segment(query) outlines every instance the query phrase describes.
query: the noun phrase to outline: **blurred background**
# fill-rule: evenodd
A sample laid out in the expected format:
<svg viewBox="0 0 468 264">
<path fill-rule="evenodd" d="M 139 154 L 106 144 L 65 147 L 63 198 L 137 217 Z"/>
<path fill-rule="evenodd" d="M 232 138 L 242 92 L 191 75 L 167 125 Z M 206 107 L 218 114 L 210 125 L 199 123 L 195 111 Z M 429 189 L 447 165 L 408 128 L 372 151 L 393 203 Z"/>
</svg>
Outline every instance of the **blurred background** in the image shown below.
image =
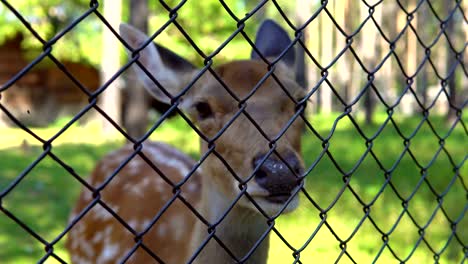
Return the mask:
<svg viewBox="0 0 468 264">
<path fill-rule="evenodd" d="M 310 170 L 307 189 L 316 206 L 304 197 L 300 210 L 278 220 L 278 230 L 295 249 L 308 245 L 301 253 L 301 262 L 340 263 L 432 263 L 436 258 L 441 263 L 462 263 L 467 257 L 468 232 L 467 199 L 468 115 L 465 110 L 468 98 L 468 76 L 466 66 L 468 39 L 468 1 L 441 0 L 371 1 L 352 0 L 234 1 L 185 1 L 177 11 L 177 20 L 184 32 L 171 23 L 154 40 L 200 66 L 203 66 L 206 57 L 223 45 L 238 28 L 238 20 L 257 9 L 245 22 L 244 33 L 252 40 L 261 21 L 270 17 L 279 23 L 293 36 L 302 31 L 301 40 L 295 46 L 298 55 L 297 80 L 311 92 L 306 116 L 312 126 L 303 135 L 303 156 Z M 46 241 L 52 241 L 64 230 L 69 213 L 82 185 L 66 170 L 70 168 L 85 179 L 99 158 L 129 141 L 115 127 L 120 125 L 133 137 L 141 137 L 168 107 L 152 100 L 139 85 L 131 71 L 126 71 L 112 82 L 98 98 L 99 106 L 113 122 L 92 108 L 75 118 L 90 102 L 89 95 L 111 80 L 127 60 L 123 45 L 102 20 L 101 15 L 115 30 L 121 21 L 129 23 L 152 35 L 170 19 L 170 9 L 178 6 L 180 1 L 102 1 L 14 0 L 0 3 L 0 174 L 0 263 L 31 263 L 39 261 L 45 254 L 43 242 L 27 233 L 6 211 L 23 223 Z M 166 141 L 197 159 L 199 139 L 183 119 L 173 114 L 151 135 L 151 139 Z M 237 34 L 213 58 L 213 65 L 250 57 L 251 47 L 242 34 Z M 293 263 L 292 250 L 274 233 L 269 263 Z M 33 134 L 45 141 L 52 139 L 52 152 L 62 163 L 44 153 L 43 144 Z M 63 238 L 53 248 L 62 259 L 68 260 Z M 17 80 L 15 76 L 38 58 L 42 58 Z M 27 21 L 37 35 L 21 22 L 18 14 Z M 328 153 L 324 155 L 323 138 L 328 138 Z M 326 223 L 321 220 L 320 210 L 326 210 Z M 351 175 L 350 188 L 345 186 L 346 175 Z M 41 57 L 50 46 L 52 56 Z M 367 215 L 362 209 L 368 204 L 372 210 Z M 64 72 L 64 68 L 74 76 L 75 82 Z M 13 189 L 13 182 L 24 175 Z M 365 142 L 372 137 L 372 146 Z M 45 262 L 56 263 L 52 257 Z"/>
</svg>

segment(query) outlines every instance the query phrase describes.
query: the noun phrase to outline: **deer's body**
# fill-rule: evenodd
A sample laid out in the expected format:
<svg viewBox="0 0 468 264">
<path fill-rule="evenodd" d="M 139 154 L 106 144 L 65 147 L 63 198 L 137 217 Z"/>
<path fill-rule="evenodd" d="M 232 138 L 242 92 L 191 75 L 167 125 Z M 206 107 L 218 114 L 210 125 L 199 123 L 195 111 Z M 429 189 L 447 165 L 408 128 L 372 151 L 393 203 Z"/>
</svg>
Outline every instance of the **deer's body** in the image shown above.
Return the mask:
<svg viewBox="0 0 468 264">
<path fill-rule="evenodd" d="M 137 155 L 100 192 L 101 201 L 109 206 L 137 234 L 142 234 L 142 243 L 126 263 L 157 263 L 156 259 L 146 251 L 151 251 L 164 263 L 214 263 L 218 264 L 233 263 L 237 260 L 243 263 L 264 264 L 267 260 L 269 242 L 267 237 L 253 250 L 256 244 L 268 229 L 268 218 L 281 210 L 288 212 L 294 210 L 298 203 L 297 192 L 301 186 L 302 161 L 300 157 L 300 142 L 302 123 L 296 120 L 274 144 L 275 154 L 267 154 L 271 147 L 265 135 L 271 139 L 279 135 L 296 111 L 295 102 L 285 94 L 298 99 L 305 93 L 292 79 L 292 75 L 287 66 L 291 59 L 289 55 L 285 57 L 286 65 L 278 62 L 275 74 L 282 81 L 283 88 L 270 76 L 247 101 L 246 113 L 257 123 L 263 133 L 243 114 L 239 115 L 214 142 L 215 150 L 222 159 L 211 153 L 192 176 L 185 178 L 197 163 L 176 149 L 162 143 L 144 142 L 142 152 L 157 169 L 175 185 L 187 180 L 181 187 L 179 195 L 194 207 L 209 224 L 204 223 L 178 198 L 164 211 L 168 203 L 178 191 L 173 189 L 154 168 Z M 67 243 L 73 263 L 119 263 L 136 245 L 135 236 L 104 208 L 97 204 L 71 229 Z M 207 73 L 202 76 L 182 98 L 179 107 L 187 113 L 206 137 L 212 138 L 227 124 L 239 110 L 239 104 L 212 75 Z M 172 94 L 176 94 L 197 75 L 198 70 L 171 52 L 158 46 L 148 46 L 141 51 L 140 63 Z M 267 74 L 267 66 L 253 53 L 253 59 L 228 63 L 215 68 L 216 73 L 238 98 L 249 96 L 252 88 Z M 277 25 L 270 21 L 262 26 L 257 36 L 256 44 L 266 57 L 278 56 L 290 42 L 285 32 Z M 105 157 L 97 166 L 88 183 L 95 188 L 101 185 L 133 152 L 133 146 L 126 146 Z M 120 30 L 124 39 L 134 48 L 140 46 L 148 37 L 126 25 Z M 170 101 L 144 72 L 136 70 L 147 89 L 158 99 L 164 102 Z M 72 214 L 71 221 L 93 201 L 90 190 L 84 189 Z M 255 205 L 241 191 L 245 179 L 248 192 Z M 201 149 L 202 155 L 209 150 L 208 143 L 202 140 Z M 162 211 L 161 217 L 151 226 L 152 220 Z M 234 178 L 231 168 L 240 179 Z M 199 250 L 208 238 L 207 244 Z M 210 234 L 214 234 L 216 238 L 210 238 Z M 265 212 L 260 213 L 258 207 Z"/>
<path fill-rule="evenodd" d="M 139 233 L 150 227 L 152 220 L 173 195 L 172 188 L 141 158 L 137 156 L 130 161 L 102 192 L 102 200 L 124 220 L 133 229 Z M 135 244 L 134 236 L 105 209 L 97 204 L 77 225 L 69 234 L 73 239 L 68 240 L 67 247 L 73 252 L 72 257 L 73 263 L 94 263 L 105 264 L 118 263 L 128 254 Z M 182 202 L 176 200 L 148 232 L 144 236 L 144 243 L 166 263 L 185 263 L 207 235 L 206 228 Z M 246 247 L 247 252 L 260 236 L 259 231 L 266 229 L 264 218 L 253 212 L 240 210 L 240 216 L 234 211 L 235 219 L 227 218 L 219 229 L 224 231 L 217 235 L 233 250 L 242 241 L 240 245 Z M 181 182 L 195 165 L 195 161 L 185 154 L 166 144 L 157 142 L 149 142 L 144 144 L 143 152 L 159 170 L 173 182 Z M 90 178 L 90 185 L 99 186 L 133 151 L 131 144 L 126 146 L 106 156 L 96 167 Z M 198 170 L 194 173 L 182 188 L 183 197 L 212 222 L 216 221 L 217 216 L 203 210 L 201 193 L 200 189 L 202 177 Z M 129 263 L 156 263 L 155 259 L 143 249 L 139 249 L 132 256 Z M 72 219 L 93 200 L 91 192 L 84 190 L 72 214 Z M 225 258 L 227 264 L 233 260 L 221 249 L 211 251 L 220 254 L 216 259 Z M 211 263 L 201 259 L 215 259 L 212 255 L 201 254 L 198 263 Z M 211 194 L 209 203 L 220 201 L 221 197 Z M 255 254 L 266 260 L 267 250 L 262 250 Z M 209 243 L 207 247 L 215 247 L 214 243 Z M 93 225 L 80 224 L 92 221 Z M 140 206 L 148 203 L 153 206 Z M 262 247 L 267 249 L 267 242 Z M 255 262 L 251 259 L 250 263 L 263 263 Z M 252 226 L 246 229 L 242 226 Z"/>
<path fill-rule="evenodd" d="M 102 192 L 102 200 L 120 216 L 132 228 L 137 232 L 141 232 L 150 225 L 152 220 L 172 196 L 172 188 L 141 158 L 137 156 L 129 162 Z M 96 205 L 77 225 L 69 234 L 74 238 L 68 240 L 67 246 L 73 253 L 72 258 L 73 263 L 118 263 L 132 248 L 135 244 L 134 236 L 103 207 Z M 181 252 L 188 251 L 189 248 L 185 240 L 192 235 L 195 217 L 180 201 L 175 201 L 164 214 L 144 237 L 144 242 L 167 263 L 183 263 L 186 257 L 176 252 L 171 252 L 166 248 L 171 245 L 177 244 Z M 190 157 L 171 147 L 162 143 L 151 143 L 144 144 L 144 153 L 172 182 L 178 182 L 182 180 L 195 163 Z M 90 178 L 90 184 L 97 187 L 109 176 L 109 172 L 114 171 L 133 151 L 132 146 L 128 145 L 106 156 L 96 167 Z M 196 206 L 200 200 L 200 176 L 196 172 L 183 187 L 183 197 Z M 72 218 L 91 202 L 93 198 L 91 192 L 83 191 L 73 212 Z M 133 263 L 152 263 L 156 261 L 144 250 L 139 249 L 131 259 Z M 140 206 L 151 202 L 151 207 Z M 92 225 L 80 224 L 91 221 Z"/>
</svg>

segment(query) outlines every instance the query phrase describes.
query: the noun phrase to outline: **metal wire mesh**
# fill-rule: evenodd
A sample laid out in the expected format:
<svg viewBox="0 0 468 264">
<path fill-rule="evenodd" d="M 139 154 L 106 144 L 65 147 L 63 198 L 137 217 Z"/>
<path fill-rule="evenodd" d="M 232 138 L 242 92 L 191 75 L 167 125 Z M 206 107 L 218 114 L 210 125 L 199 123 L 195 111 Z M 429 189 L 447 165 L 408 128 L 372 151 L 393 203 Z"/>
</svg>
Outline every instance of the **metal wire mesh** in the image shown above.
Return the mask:
<svg viewBox="0 0 468 264">
<path fill-rule="evenodd" d="M 445 146 L 456 126 L 464 132 L 464 142 L 468 140 L 468 131 L 463 116 L 467 101 L 466 97 L 459 103 L 453 102 L 449 89 L 449 82 L 458 68 L 466 79 L 468 75 L 464 60 L 468 44 L 465 40 L 462 50 L 456 49 L 446 31 L 449 23 L 454 20 L 456 13 L 466 28 L 467 20 L 461 0 L 456 1 L 446 17 L 442 17 L 431 1 L 419 0 L 413 10 L 407 10 L 400 0 L 396 2 L 400 11 L 406 13 L 407 21 L 402 30 L 392 39 L 374 17 L 375 10 L 379 8 L 383 0 L 372 5 L 363 0 L 359 3 L 367 6 L 368 14 L 354 31 L 350 33 L 337 22 L 327 6 L 330 1 L 321 1 L 321 5 L 302 25 L 296 25 L 277 1 L 262 1 L 252 10 L 243 17 L 238 17 L 223 0 L 219 3 L 231 17 L 237 28 L 212 54 L 205 54 L 190 37 L 191 33 L 178 22 L 178 13 L 185 5 L 184 1 L 173 8 L 161 1 L 169 17 L 165 25 L 154 34 L 153 39 L 170 25 L 174 25 L 203 60 L 204 64 L 198 75 L 178 96 L 172 97 L 172 105 L 147 132 L 143 137 L 136 139 L 129 136 L 97 103 L 100 96 L 121 74 L 137 61 L 138 57 L 134 56 L 100 88 L 92 92 L 79 81 L 52 53 L 53 46 L 89 16 L 94 16 L 122 42 L 121 38 L 98 9 L 101 3 L 97 1 L 90 1 L 88 10 L 72 22 L 57 35 L 48 40 L 41 37 L 24 16 L 15 8 L 15 4 L 2 0 L 3 4 L 43 46 L 42 52 L 13 77 L 1 86 L 0 93 L 13 89 L 14 84 L 45 58 L 49 58 L 88 98 L 89 103 L 54 135 L 48 139 L 40 136 L 16 118 L 0 99 L 0 109 L 14 124 L 36 139 L 43 147 L 42 153 L 0 192 L 0 211 L 41 244 L 45 251 L 43 257 L 37 262 L 42 263 L 52 258 L 62 263 L 67 262 L 56 252 L 56 246 L 79 221 L 96 205 L 102 206 L 135 237 L 135 246 L 126 255 L 121 262 L 127 261 L 138 248 L 145 249 L 159 264 L 165 261 L 149 249 L 143 239 L 145 232 L 138 233 L 101 199 L 100 193 L 122 168 L 138 155 L 161 175 L 165 175 L 142 153 L 142 145 L 161 125 L 171 113 L 177 112 L 209 147 L 189 173 L 189 179 L 209 155 L 215 155 L 226 167 L 238 183 L 241 192 L 217 223 L 211 223 L 204 219 L 181 194 L 181 187 L 185 182 L 176 183 L 163 176 L 164 180 L 173 188 L 174 195 L 165 205 L 159 214 L 153 217 L 150 226 L 154 225 L 165 211 L 177 200 L 183 202 L 207 227 L 208 237 L 195 253 L 191 261 L 201 252 L 212 238 L 225 249 L 236 263 L 245 262 L 269 233 L 275 234 L 290 251 L 292 263 L 303 263 L 304 250 L 311 247 L 316 236 L 323 228 L 333 235 L 340 250 L 337 258 L 321 261 L 358 263 L 349 247 L 353 238 L 365 222 L 371 224 L 382 242 L 371 259 L 377 263 L 384 250 L 389 250 L 396 262 L 405 263 L 411 261 L 415 251 L 423 245 L 437 264 L 442 255 L 446 254 L 451 242 L 461 255 L 461 264 L 468 258 L 467 238 L 462 236 L 462 230 L 467 228 L 465 215 L 468 208 L 468 193 L 462 169 L 468 156 L 466 147 L 459 157 Z M 262 163 L 271 155 L 281 156 L 276 149 L 276 144 L 296 119 L 304 120 L 310 136 L 319 141 L 322 148 L 317 156 L 301 176 L 310 178 L 324 160 L 329 158 L 342 182 L 339 190 L 325 207 L 318 202 L 313 189 L 303 187 L 298 191 L 304 198 L 301 202 L 311 204 L 320 220 L 305 242 L 298 246 L 289 242 L 287 236 L 276 227 L 275 222 L 280 213 L 272 217 L 268 216 L 247 192 L 247 183 L 254 177 L 255 171 L 246 180 L 239 176 L 215 149 L 216 141 L 240 115 L 244 115 L 268 141 L 270 148 Z M 290 49 L 300 47 L 305 51 L 306 57 L 320 73 L 319 81 L 309 84 L 307 96 L 302 101 L 296 101 L 296 113 L 274 138 L 269 137 L 245 110 L 250 96 L 242 99 L 236 96 L 211 67 L 216 56 L 235 36 L 241 36 L 256 50 L 254 43 L 245 31 L 245 23 L 269 2 L 274 5 L 279 15 L 295 33 Z M 82 211 L 53 240 L 47 240 L 15 214 L 4 202 L 15 189 L 45 157 L 50 157 L 93 194 L 93 201 Z M 98 187 L 91 186 L 66 162 L 54 153 L 54 144 L 68 129 L 92 109 L 110 122 L 118 132 L 134 145 L 134 152 Z M 212 138 L 206 137 L 178 107 L 180 98 L 204 72 L 210 72 L 237 101 L 239 109 L 229 122 Z M 240 198 L 246 196 L 265 218 L 268 228 L 252 249 L 244 256 L 235 256 L 217 235 L 216 228 Z M 418 40 L 419 49 L 424 50 L 424 57 L 417 68 L 430 67 L 440 83 L 436 98 L 432 102 L 424 103 L 413 85 L 420 71 L 410 74 L 403 66 L 402 58 L 396 51 L 396 47 L 406 32 L 412 32 Z M 327 16 L 346 41 L 345 47 L 331 60 L 321 63 L 309 50 L 303 39 L 306 27 L 318 20 L 318 16 Z M 317 95 L 325 84 L 330 88 L 335 100 L 342 110 L 334 120 L 328 135 L 319 132 L 310 121 L 305 109 L 306 102 Z M 335 130 L 343 120 L 349 120 L 352 128 L 359 135 L 365 147 L 361 156 L 351 168 L 346 168 L 337 160 L 332 148 Z M 345 53 L 350 55 L 360 67 L 360 72 L 367 80 L 353 99 L 347 101 L 337 84 L 330 79 L 331 69 L 338 64 Z M 352 43 L 362 32 L 362 27 L 373 24 L 389 47 L 385 56 L 372 67 L 367 66 L 358 54 L 363 52 Z M 344 199 L 352 199 L 363 211 L 362 217 L 348 236 L 343 236 L 329 219 L 337 203 Z M 374 82 L 383 65 L 392 58 L 397 62 L 395 69 L 403 75 L 404 88 L 395 102 L 390 102 L 380 87 Z M 383 108 L 387 115 L 371 136 L 356 118 L 353 110 L 372 93 L 376 99 L 375 104 Z M 374 175 L 381 175 L 383 182 L 370 200 L 363 198 L 358 184 L 352 184 L 353 176 L 362 164 L 370 160 L 376 164 Z M 426 5 L 441 27 L 432 43 L 423 42 L 411 21 L 422 5 Z M 419 237 L 406 254 L 399 254 L 390 238 L 403 217 L 409 217 Z M 388 126 L 393 127 L 403 145 L 401 153 L 389 166 L 387 157 L 375 151 L 374 146 L 379 137 Z M 407 133 L 395 117 L 395 112 L 406 94 L 412 94 L 421 113 L 417 124 L 411 132 Z M 374 211 L 384 209 L 373 205 L 383 199 L 383 192 L 391 192 L 401 203 L 396 219 L 388 230 L 373 215 Z M 404 193 L 392 181 L 400 163 L 408 157 L 419 172 L 417 183 L 409 193 Z M 418 157 L 418 152 L 424 150 L 412 148 L 412 143 L 423 126 L 427 126 L 431 136 L 439 145 L 430 161 L 425 164 Z M 455 113 L 446 133 L 440 132 L 431 119 L 431 111 L 439 97 L 447 97 L 450 111 Z M 413 198 L 423 186 L 429 189 L 431 194 L 427 199 L 437 202 L 435 208 L 423 208 L 431 211 L 430 217 L 423 222 L 419 221 L 414 208 L 410 206 Z M 443 37 L 444 37 L 454 59 L 446 75 L 439 71 L 430 50 Z M 424 235 L 430 227 L 439 224 L 433 220 L 441 212 L 450 227 L 450 234 L 442 239 L 447 242 L 437 246 Z M 442 154 L 449 160 L 452 175 L 443 175 L 451 180 L 441 189 L 428 174 Z M 460 188 L 463 195 L 457 206 L 462 209 L 457 217 L 450 214 L 444 200 L 455 187 Z M 274 78 L 287 93 L 274 71 L 275 65 L 287 51 L 286 49 L 276 61 L 270 62 L 262 57 L 269 69 L 267 76 Z M 255 93 L 263 82 L 259 82 L 252 90 L 251 94 Z"/>
</svg>

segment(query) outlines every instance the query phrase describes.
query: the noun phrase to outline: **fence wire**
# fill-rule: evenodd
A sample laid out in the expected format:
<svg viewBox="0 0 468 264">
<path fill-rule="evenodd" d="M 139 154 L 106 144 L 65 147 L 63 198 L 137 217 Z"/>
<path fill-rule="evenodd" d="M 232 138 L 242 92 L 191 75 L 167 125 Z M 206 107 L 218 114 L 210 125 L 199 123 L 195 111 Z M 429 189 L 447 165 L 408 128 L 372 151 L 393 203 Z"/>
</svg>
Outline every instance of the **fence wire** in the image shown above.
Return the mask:
<svg viewBox="0 0 468 264">
<path fill-rule="evenodd" d="M 44 247 L 44 255 L 37 263 L 42 263 L 52 258 L 61 263 L 67 262 L 56 250 L 57 245 L 80 220 L 93 208 L 99 204 L 135 237 L 135 244 L 122 259 L 124 263 L 141 247 L 159 263 L 165 262 L 144 243 L 145 232 L 139 233 L 101 199 L 101 193 L 125 165 L 138 155 L 147 162 L 174 189 L 174 195 L 151 221 L 150 227 L 154 225 L 168 208 L 176 201 L 181 201 L 208 228 L 207 238 L 195 253 L 189 262 L 193 261 L 211 240 L 215 240 L 232 258 L 235 263 L 244 263 L 260 244 L 271 233 L 276 235 L 290 251 L 292 263 L 305 263 L 301 258 L 322 229 L 326 229 L 333 235 L 340 252 L 336 259 L 324 260 L 320 263 L 358 262 L 349 247 L 353 238 L 366 221 L 370 222 L 383 241 L 372 262 L 379 262 L 379 258 L 387 248 L 397 263 L 410 263 L 417 248 L 424 244 L 436 263 L 446 254 L 450 243 L 455 243 L 462 256 L 460 264 L 468 259 L 468 247 L 466 238 L 461 235 L 463 229 L 468 229 L 463 223 L 468 206 L 468 190 L 462 170 L 468 157 L 467 148 L 462 157 L 455 157 L 445 144 L 456 127 L 461 127 L 464 134 L 464 142 L 468 140 L 468 130 L 463 117 L 468 100 L 457 103 L 450 98 L 449 83 L 458 67 L 464 78 L 468 76 L 464 60 L 468 44 L 465 40 L 462 50 L 457 50 L 447 32 L 448 24 L 454 21 L 456 12 L 461 14 L 461 22 L 466 27 L 468 20 L 461 0 L 454 1 L 454 6 L 444 18 L 433 5 L 434 1 L 419 0 L 413 10 L 406 9 L 402 1 L 396 0 L 399 9 L 407 15 L 407 21 L 402 30 L 391 39 L 374 16 L 375 10 L 381 7 L 383 0 L 371 5 L 366 1 L 360 0 L 368 9 L 368 14 L 354 31 L 349 33 L 336 21 L 328 7 L 329 1 L 321 1 L 321 6 L 301 25 L 295 24 L 277 1 L 262 1 L 243 17 L 238 17 L 223 0 L 219 3 L 231 17 L 237 28 L 213 53 L 205 55 L 190 36 L 192 32 L 178 22 L 178 12 L 186 6 L 184 1 L 173 8 L 161 1 L 169 16 L 166 24 L 158 32 L 164 31 L 167 26 L 174 25 L 203 59 L 204 65 L 196 77 L 181 94 L 191 89 L 196 79 L 209 71 L 237 101 L 240 108 L 228 123 L 212 138 L 205 136 L 178 107 L 180 96 L 171 98 L 173 103 L 144 136 L 138 139 L 133 138 L 106 113 L 97 103 L 100 96 L 121 74 L 137 61 L 137 57 L 133 57 L 110 79 L 96 91 L 92 91 L 80 82 L 52 53 L 53 47 L 89 16 L 94 16 L 122 42 L 121 38 L 98 9 L 102 3 L 96 0 L 89 1 L 89 9 L 73 21 L 58 34 L 49 40 L 44 39 L 15 7 L 15 2 L 0 1 L 42 46 L 42 52 L 25 67 L 1 86 L 0 93 L 14 88 L 15 83 L 47 57 L 88 97 L 89 103 L 54 135 L 48 139 L 39 135 L 17 118 L 0 99 L 0 109 L 13 123 L 33 137 L 42 145 L 43 151 L 39 156 L 0 191 L 0 211 Z M 282 159 L 275 146 L 296 119 L 304 121 L 311 137 L 320 141 L 322 148 L 321 152 L 300 177 L 309 178 L 325 158 L 329 159 L 340 176 L 343 183 L 339 191 L 325 208 L 316 200 L 313 189 L 303 187 L 297 191 L 303 196 L 301 205 L 308 203 L 313 206 L 320 221 L 304 243 L 298 246 L 291 243 L 274 224 L 282 211 L 272 217 L 266 214 L 247 191 L 247 184 L 254 176 L 259 167 L 245 180 L 238 174 L 215 148 L 216 141 L 240 115 L 244 115 L 267 140 L 270 148 L 262 163 L 272 154 Z M 247 22 L 268 3 L 273 4 L 276 8 L 279 18 L 283 19 L 295 33 L 290 49 L 301 47 L 305 51 L 306 57 L 320 72 L 319 81 L 308 84 L 308 93 L 304 99 L 296 102 L 296 113 L 273 139 L 268 136 L 246 110 L 249 97 L 242 99 L 237 97 L 212 68 L 215 57 L 234 37 L 241 36 L 257 51 L 254 42 L 244 30 Z M 174 111 L 178 113 L 209 147 L 188 174 L 189 179 L 209 155 L 215 155 L 225 166 L 239 184 L 240 193 L 217 223 L 209 223 L 181 194 L 182 183 L 173 182 L 158 169 L 142 151 L 143 144 Z M 51 158 L 94 195 L 93 200 L 53 240 L 47 240 L 6 206 L 6 202 L 15 189 L 46 157 Z M 109 122 L 121 135 L 134 144 L 134 152 L 99 186 L 92 186 L 86 182 L 84 175 L 79 175 L 73 167 L 54 153 L 55 142 L 74 124 L 93 109 Z M 252 249 L 244 256 L 235 256 L 216 233 L 216 228 L 238 201 L 245 195 L 264 217 L 268 227 Z M 346 45 L 333 59 L 322 64 L 309 50 L 303 38 L 307 26 L 317 21 L 320 15 L 327 16 L 346 40 Z M 353 167 L 349 171 L 337 161 L 331 147 L 335 130 L 342 119 L 348 119 L 365 144 L 365 151 Z M 305 104 L 318 93 L 325 83 L 329 86 L 334 97 L 343 110 L 334 120 L 329 134 L 324 136 L 314 127 L 305 111 Z M 346 52 L 351 53 L 355 61 L 360 67 L 360 74 L 368 79 L 351 101 L 344 98 L 338 86 L 329 79 L 331 68 L 339 63 Z M 365 65 L 354 42 L 366 24 L 373 24 L 388 46 L 388 52 L 372 69 Z M 348 190 L 363 210 L 362 217 L 349 236 L 345 237 L 339 233 L 329 218 L 336 204 L 344 197 Z M 394 103 L 389 103 L 380 89 L 373 83 L 383 64 L 392 59 L 397 61 L 396 68 L 404 77 L 405 86 Z M 376 163 L 379 171 L 373 174 L 383 174 L 383 182 L 370 202 L 363 198 L 358 186 L 351 184 L 353 175 L 368 157 Z M 386 118 L 370 137 L 352 111 L 371 92 L 375 95 L 376 103 L 385 110 Z M 403 66 L 404 62 L 396 52 L 396 46 L 408 31 L 415 35 L 420 49 L 424 49 L 424 57 L 414 74 L 408 73 Z M 391 166 L 387 166 L 386 158 L 373 149 L 374 143 L 390 123 L 400 138 L 403 150 Z M 400 199 L 401 207 L 397 219 L 387 231 L 372 214 L 375 210 L 383 210 L 374 206 L 379 199 L 383 199 L 383 193 L 390 190 Z M 429 65 L 441 85 L 436 97 L 431 103 L 423 103 L 413 84 L 423 65 Z M 391 240 L 391 236 L 403 217 L 409 218 L 420 236 L 406 255 L 399 254 Z M 410 194 L 406 195 L 391 181 L 402 159 L 409 156 L 419 171 L 419 180 Z M 414 96 L 421 118 L 411 133 L 407 134 L 395 118 L 395 110 L 407 93 Z M 428 5 L 431 14 L 437 19 L 440 28 L 432 43 L 425 43 L 411 21 L 422 5 Z M 417 158 L 418 149 L 411 148 L 411 143 L 423 125 L 427 125 L 439 146 L 430 162 L 425 165 Z M 445 134 L 438 130 L 429 117 L 438 97 L 447 97 L 450 110 L 455 114 Z M 428 176 L 428 171 L 442 153 L 448 158 L 453 174 L 444 176 L 450 178 L 449 183 L 442 192 Z M 436 202 L 436 208 L 423 208 L 432 211 L 429 218 L 423 223 L 417 220 L 416 213 L 410 206 L 413 198 L 424 185 L 432 195 L 426 198 Z M 445 38 L 454 59 L 453 65 L 447 65 L 448 71 L 446 76 L 437 69 L 431 50 L 441 38 Z M 425 234 L 430 227 L 439 224 L 433 220 L 438 213 L 442 213 L 451 231 L 444 239 L 445 243 L 437 246 L 426 238 Z M 464 197 L 457 206 L 462 209 L 458 217 L 451 216 L 444 201 L 456 184 L 462 190 Z M 287 94 L 288 92 L 274 72 L 275 65 L 287 51 L 286 49 L 277 60 L 270 62 L 262 57 L 269 69 L 266 75 L 276 80 Z M 262 82 L 252 88 L 251 94 L 255 93 Z"/>
</svg>

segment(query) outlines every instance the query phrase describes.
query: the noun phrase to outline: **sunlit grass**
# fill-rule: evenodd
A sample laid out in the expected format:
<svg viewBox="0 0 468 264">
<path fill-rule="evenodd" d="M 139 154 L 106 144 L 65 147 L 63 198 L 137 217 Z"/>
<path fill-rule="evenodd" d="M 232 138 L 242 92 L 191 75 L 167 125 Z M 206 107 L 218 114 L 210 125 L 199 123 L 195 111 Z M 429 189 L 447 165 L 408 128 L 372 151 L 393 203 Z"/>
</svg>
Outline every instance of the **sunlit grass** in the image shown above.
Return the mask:
<svg viewBox="0 0 468 264">
<path fill-rule="evenodd" d="M 384 232 L 390 232 L 389 245 L 399 258 L 404 259 L 411 253 L 419 238 L 418 229 L 406 213 L 398 220 L 403 211 L 402 202 L 389 185 L 381 193 L 381 188 L 385 181 L 385 169 L 391 178 L 392 185 L 403 198 L 413 197 L 408 203 L 408 209 L 414 219 L 420 226 L 424 226 L 430 221 L 424 237 L 437 252 L 444 247 L 451 233 L 450 224 L 440 209 L 432 216 L 437 207 L 436 196 L 424 181 L 414 193 L 421 179 L 421 171 L 414 159 L 423 167 L 428 167 L 425 174 L 433 189 L 440 194 L 444 192 L 454 176 L 452 162 L 460 166 L 460 174 L 467 183 L 468 166 L 464 164 L 468 147 L 467 135 L 461 126 L 457 125 L 445 142 L 449 157 L 444 151 L 438 152 L 441 144 L 426 122 L 410 141 L 409 151 L 402 155 L 405 148 L 402 138 L 391 123 L 387 124 L 378 137 L 372 141 L 372 150 L 377 160 L 369 153 L 362 157 L 367 150 L 366 141 L 358 132 L 347 116 L 339 121 L 328 144 L 333 160 L 326 155 L 320 158 L 320 154 L 323 150 L 322 141 L 309 131 L 304 134 L 303 145 L 303 157 L 308 167 L 317 162 L 307 177 L 307 192 L 323 210 L 331 206 L 343 185 L 343 174 L 336 168 L 335 163 L 345 172 L 352 172 L 350 183 L 352 190 L 366 203 L 370 203 L 376 195 L 381 195 L 371 206 L 370 216 Z M 326 213 L 326 222 L 332 229 L 321 223 L 320 211 L 301 194 L 302 204 L 298 210 L 277 220 L 275 226 L 294 249 L 300 250 L 316 230 L 320 227 L 306 248 L 300 252 L 300 260 L 304 263 L 334 263 L 343 251 L 336 236 L 342 241 L 349 240 L 346 244 L 346 252 L 358 263 L 372 263 L 383 246 L 382 234 L 376 229 L 369 219 L 365 219 L 358 231 L 353 232 L 365 215 L 363 207 L 347 188 L 339 200 Z M 47 155 L 2 201 L 2 206 L 12 213 L 44 239 L 50 242 L 58 236 L 66 225 L 68 214 L 79 193 L 80 185 L 65 169 Z M 99 158 L 126 143 L 122 135 L 102 133 L 98 122 L 81 126 L 73 125 L 52 143 L 52 153 L 73 169 L 80 177 L 86 177 Z M 43 151 L 41 144 L 20 129 L 1 129 L 0 154 L 0 191 L 4 190 L 30 165 L 38 158 Z M 35 263 L 45 254 L 44 246 L 4 214 L 0 213 L 0 263 Z M 166 141 L 197 158 L 199 139 L 182 119 L 175 119 L 165 123 L 151 135 L 151 139 Z M 457 228 L 457 234 L 464 244 L 468 244 L 468 217 L 464 217 L 466 202 L 466 191 L 458 177 L 442 200 L 442 206 L 451 219 L 462 218 Z M 272 234 L 269 263 L 293 263 L 292 251 L 276 234 Z M 460 262 L 463 257 L 462 246 L 453 238 L 441 256 L 440 263 Z M 324 116 L 312 116 L 310 120 L 313 127 L 324 138 L 329 135 L 336 115 Z M 433 254 L 422 241 L 411 256 L 411 263 L 433 263 Z M 49 128 L 33 128 L 34 132 L 47 141 L 70 119 L 64 119 Z M 398 127 L 406 137 L 417 127 L 420 117 L 397 120 Z M 376 133 L 385 120 L 385 115 L 378 115 L 374 126 L 361 126 L 362 131 L 368 138 Z M 441 136 L 449 131 L 442 117 L 431 117 L 431 122 Z M 383 248 L 376 263 L 399 263 L 387 248 Z M 54 248 L 54 252 L 68 261 L 63 239 Z M 351 263 L 346 254 L 341 256 L 340 263 Z"/>
</svg>

